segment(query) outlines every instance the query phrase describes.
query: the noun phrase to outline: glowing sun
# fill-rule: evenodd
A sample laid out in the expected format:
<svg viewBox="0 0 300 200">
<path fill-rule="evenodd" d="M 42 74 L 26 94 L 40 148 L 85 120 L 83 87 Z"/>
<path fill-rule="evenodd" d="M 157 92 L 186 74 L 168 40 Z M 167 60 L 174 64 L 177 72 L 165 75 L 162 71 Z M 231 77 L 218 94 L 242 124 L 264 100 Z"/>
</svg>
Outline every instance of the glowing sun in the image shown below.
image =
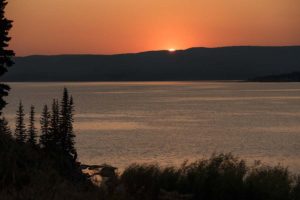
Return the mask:
<svg viewBox="0 0 300 200">
<path fill-rule="evenodd" d="M 171 48 L 167 50 L 170 52 L 173 52 L 177 50 L 173 48 Z"/>
</svg>

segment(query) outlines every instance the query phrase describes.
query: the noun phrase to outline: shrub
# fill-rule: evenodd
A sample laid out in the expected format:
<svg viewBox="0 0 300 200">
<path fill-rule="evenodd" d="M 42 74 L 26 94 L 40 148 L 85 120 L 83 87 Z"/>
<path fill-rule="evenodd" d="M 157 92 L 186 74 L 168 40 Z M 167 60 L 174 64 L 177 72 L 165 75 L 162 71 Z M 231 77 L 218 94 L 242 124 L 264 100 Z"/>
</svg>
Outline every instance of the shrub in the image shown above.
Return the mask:
<svg viewBox="0 0 300 200">
<path fill-rule="evenodd" d="M 300 176 L 297 176 L 296 178 L 295 185 L 292 191 L 292 199 L 295 200 L 300 200 Z"/>
<path fill-rule="evenodd" d="M 268 166 L 259 166 L 250 171 L 248 175 L 245 180 L 246 190 L 246 199 L 261 200 L 287 200 L 291 198 L 292 183 L 292 179 L 287 168 L 279 166 L 272 167 Z"/>
</svg>

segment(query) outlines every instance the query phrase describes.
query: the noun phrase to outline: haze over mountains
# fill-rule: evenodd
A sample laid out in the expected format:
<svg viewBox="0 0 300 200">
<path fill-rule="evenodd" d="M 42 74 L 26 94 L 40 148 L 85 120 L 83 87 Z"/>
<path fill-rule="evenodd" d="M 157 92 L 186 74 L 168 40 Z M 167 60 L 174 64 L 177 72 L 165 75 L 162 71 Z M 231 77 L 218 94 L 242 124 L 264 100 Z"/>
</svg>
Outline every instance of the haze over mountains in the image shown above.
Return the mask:
<svg viewBox="0 0 300 200">
<path fill-rule="evenodd" d="M 256 77 L 276 74 L 289 73 L 300 70 L 300 46 L 280 47 L 245 47 L 200 48 L 193 48 L 174 52 L 164 51 L 154 51 L 131 54 L 107 55 L 65 55 L 45 56 L 41 55 L 15 58 L 15 64 L 3 78 L 2 81 L 167 81 L 190 80 L 245 80 Z"/>
</svg>

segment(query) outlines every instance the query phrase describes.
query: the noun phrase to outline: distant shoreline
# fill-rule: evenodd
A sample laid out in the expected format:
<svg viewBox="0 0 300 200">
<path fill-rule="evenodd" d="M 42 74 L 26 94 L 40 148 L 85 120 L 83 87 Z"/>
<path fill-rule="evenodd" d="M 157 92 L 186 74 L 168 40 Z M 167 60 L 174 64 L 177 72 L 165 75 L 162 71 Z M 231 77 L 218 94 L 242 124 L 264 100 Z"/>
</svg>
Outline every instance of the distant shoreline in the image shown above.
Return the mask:
<svg viewBox="0 0 300 200">
<path fill-rule="evenodd" d="M 254 82 L 300 82 L 300 72 L 294 72 L 290 73 L 278 74 L 274 75 L 262 76 L 251 79 L 249 79 L 249 81 Z"/>
<path fill-rule="evenodd" d="M 234 83 L 238 82 L 242 83 L 246 82 L 250 82 L 246 80 L 141 80 L 143 81 L 137 80 L 128 80 L 124 81 L 2 81 L 5 83 L 127 83 L 133 82 L 131 83 L 142 82 L 140 83 L 154 82 L 161 82 L 165 83 L 170 82 L 170 83 L 175 82 L 234 82 Z"/>
<path fill-rule="evenodd" d="M 9 73 L 5 74 L 2 79 L 2 82 L 85 82 L 97 82 L 152 81 L 211 81 L 220 80 L 224 81 L 249 80 L 255 77 L 265 76 L 271 74 L 282 74 L 300 70 L 300 46 L 268 47 L 243 46 L 239 47 L 205 48 L 193 48 L 171 52 L 167 51 L 154 51 L 131 54 L 105 55 L 63 55 L 14 57 L 15 65 L 9 69 Z"/>
<path fill-rule="evenodd" d="M 131 80 L 127 81 L 4 81 L 4 83 L 49 83 L 153 83 L 155 82 L 160 83 L 158 82 L 166 83 L 170 83 L 183 82 L 181 83 L 188 82 L 192 82 L 197 83 L 195 82 L 203 83 L 207 82 L 228 83 L 299 83 L 300 81 L 275 81 L 255 80 L 158 80 L 150 81 L 152 80 L 142 81 L 134 81 Z"/>
</svg>

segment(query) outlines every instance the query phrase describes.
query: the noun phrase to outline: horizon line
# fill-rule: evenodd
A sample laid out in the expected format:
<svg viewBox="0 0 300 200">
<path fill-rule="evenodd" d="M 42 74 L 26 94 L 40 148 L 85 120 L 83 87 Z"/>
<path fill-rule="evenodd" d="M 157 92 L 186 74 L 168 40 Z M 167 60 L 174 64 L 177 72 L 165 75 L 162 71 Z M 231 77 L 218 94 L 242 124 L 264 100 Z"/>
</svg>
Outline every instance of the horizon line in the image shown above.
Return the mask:
<svg viewBox="0 0 300 200">
<path fill-rule="evenodd" d="M 156 52 L 168 52 L 171 54 L 182 51 L 186 51 L 194 49 L 212 49 L 231 48 L 248 47 L 252 47 L 271 48 L 269 47 L 276 48 L 295 47 L 300 47 L 300 44 L 295 44 L 297 45 L 249 45 L 223 46 L 207 47 L 203 46 L 199 46 L 191 47 L 184 49 L 174 49 L 176 50 L 171 52 L 167 49 L 149 50 L 148 50 L 136 52 L 121 53 L 109 54 L 105 54 L 85 53 L 72 53 L 52 54 L 32 54 L 21 56 L 14 56 L 14 58 L 20 58 L 38 56 L 84 56 L 109 56 L 128 55 L 141 54 L 145 53 Z"/>
</svg>

